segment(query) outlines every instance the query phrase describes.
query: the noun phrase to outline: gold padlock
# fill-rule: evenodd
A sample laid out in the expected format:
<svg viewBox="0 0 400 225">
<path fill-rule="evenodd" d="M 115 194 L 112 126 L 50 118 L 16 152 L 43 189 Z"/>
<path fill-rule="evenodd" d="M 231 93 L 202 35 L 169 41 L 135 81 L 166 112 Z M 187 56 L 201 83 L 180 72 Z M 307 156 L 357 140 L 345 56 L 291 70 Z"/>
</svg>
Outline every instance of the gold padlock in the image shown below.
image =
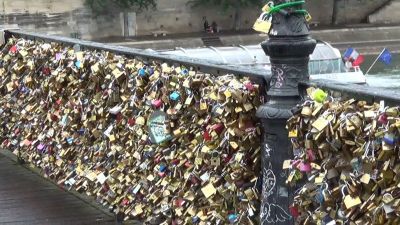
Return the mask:
<svg viewBox="0 0 400 225">
<path fill-rule="evenodd" d="M 258 19 L 255 22 L 253 26 L 253 29 L 256 31 L 264 33 L 269 33 L 269 31 L 272 25 L 272 17 L 270 14 L 266 13 L 262 13 Z"/>
</svg>

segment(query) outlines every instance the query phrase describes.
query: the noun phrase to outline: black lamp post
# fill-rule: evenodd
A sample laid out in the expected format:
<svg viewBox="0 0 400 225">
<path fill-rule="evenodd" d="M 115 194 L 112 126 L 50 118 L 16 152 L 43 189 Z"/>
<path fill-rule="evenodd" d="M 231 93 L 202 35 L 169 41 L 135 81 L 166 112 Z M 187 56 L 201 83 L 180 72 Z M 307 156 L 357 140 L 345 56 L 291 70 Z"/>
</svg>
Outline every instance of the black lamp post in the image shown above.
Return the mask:
<svg viewBox="0 0 400 225">
<path fill-rule="evenodd" d="M 298 88 L 299 81 L 309 79 L 308 67 L 309 55 L 313 52 L 316 45 L 316 41 L 310 38 L 309 27 L 303 13 L 294 12 L 303 10 L 301 5 L 284 9 L 272 14 L 272 25 L 269 35 L 269 39 L 262 43 L 261 45 L 266 54 L 270 57 L 272 76 L 267 93 L 268 97 L 267 102 L 258 109 L 257 116 L 262 120 L 264 129 L 262 159 L 263 179 L 261 214 L 261 225 L 278 224 L 285 225 L 294 224 L 294 220 L 289 211 L 289 207 L 294 195 L 294 188 L 287 187 L 286 182 L 288 176 L 287 172 L 282 169 L 283 161 L 292 158 L 292 152 L 290 140 L 288 137 L 288 132 L 285 128 L 287 119 L 292 116 L 291 109 L 299 103 L 300 99 L 299 86 Z M 295 2 L 290 0 L 273 0 L 275 6 L 286 3 Z"/>
</svg>

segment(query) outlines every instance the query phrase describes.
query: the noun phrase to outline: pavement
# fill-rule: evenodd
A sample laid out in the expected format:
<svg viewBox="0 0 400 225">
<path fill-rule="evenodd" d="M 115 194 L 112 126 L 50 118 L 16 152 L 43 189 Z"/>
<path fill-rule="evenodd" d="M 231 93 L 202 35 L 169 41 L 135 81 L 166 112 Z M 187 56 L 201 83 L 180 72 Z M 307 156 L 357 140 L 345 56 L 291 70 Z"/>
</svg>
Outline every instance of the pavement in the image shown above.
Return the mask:
<svg viewBox="0 0 400 225">
<path fill-rule="evenodd" d="M 0 224 L 5 225 L 87 225 L 107 225 L 116 224 L 114 217 L 111 213 L 107 213 L 100 208 L 62 189 L 51 182 L 45 179 L 28 167 L 22 166 L 16 163 L 15 158 L 5 151 L 1 149 L 0 154 Z"/>
</svg>

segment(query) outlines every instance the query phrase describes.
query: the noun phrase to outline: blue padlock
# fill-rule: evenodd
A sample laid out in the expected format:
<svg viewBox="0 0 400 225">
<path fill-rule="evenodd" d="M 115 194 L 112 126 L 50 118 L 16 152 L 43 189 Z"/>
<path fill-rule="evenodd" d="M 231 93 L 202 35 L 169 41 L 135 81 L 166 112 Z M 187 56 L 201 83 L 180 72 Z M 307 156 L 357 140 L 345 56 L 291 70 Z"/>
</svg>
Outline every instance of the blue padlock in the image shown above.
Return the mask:
<svg viewBox="0 0 400 225">
<path fill-rule="evenodd" d="M 189 73 L 188 69 L 183 69 L 181 72 L 182 75 L 188 75 Z"/>
<path fill-rule="evenodd" d="M 319 190 L 315 196 L 315 201 L 320 204 L 323 204 L 325 200 L 323 195 L 322 190 Z"/>
<path fill-rule="evenodd" d="M 394 134 L 390 133 L 386 133 L 383 138 L 383 140 L 386 144 L 390 145 L 394 145 L 397 140 L 397 139 Z"/>
<path fill-rule="evenodd" d="M 66 139 L 67 143 L 71 145 L 73 143 L 74 139 L 75 138 L 70 137 Z"/>
<path fill-rule="evenodd" d="M 236 214 L 229 214 L 228 217 L 229 222 L 231 223 L 235 223 L 237 221 L 238 217 Z"/>
<path fill-rule="evenodd" d="M 61 124 L 62 126 L 66 126 L 68 123 L 69 122 L 68 119 L 67 115 L 64 115 L 61 120 Z"/>
<path fill-rule="evenodd" d="M 328 215 L 327 215 L 323 218 L 322 223 L 324 225 L 336 224 L 334 220 L 335 219 L 333 219 Z"/>
<path fill-rule="evenodd" d="M 78 134 L 83 135 L 85 133 L 85 129 L 82 128 L 78 130 Z"/>
<path fill-rule="evenodd" d="M 192 216 L 192 223 L 194 223 L 195 224 L 200 222 L 200 218 L 198 216 L 194 216 L 193 218 Z"/>
<path fill-rule="evenodd" d="M 174 101 L 176 101 L 180 99 L 180 95 L 179 92 L 175 91 L 171 94 L 170 95 L 170 99 Z"/>
<path fill-rule="evenodd" d="M 75 62 L 75 66 L 78 68 L 81 68 L 82 64 L 79 60 Z"/>
<path fill-rule="evenodd" d="M 144 77 L 146 74 L 146 69 L 145 68 L 141 68 L 140 70 L 139 68 L 138 74 L 139 76 Z"/>
<path fill-rule="evenodd" d="M 167 166 L 165 165 L 160 165 L 159 171 L 161 172 L 165 172 L 167 168 Z"/>
<path fill-rule="evenodd" d="M 149 75 L 153 75 L 154 73 L 154 69 L 152 67 L 148 67 L 147 70 L 147 71 Z"/>
<path fill-rule="evenodd" d="M 154 156 L 155 154 L 155 152 L 153 151 L 147 151 L 145 152 L 144 153 L 144 158 L 147 159 L 148 159 Z"/>
</svg>

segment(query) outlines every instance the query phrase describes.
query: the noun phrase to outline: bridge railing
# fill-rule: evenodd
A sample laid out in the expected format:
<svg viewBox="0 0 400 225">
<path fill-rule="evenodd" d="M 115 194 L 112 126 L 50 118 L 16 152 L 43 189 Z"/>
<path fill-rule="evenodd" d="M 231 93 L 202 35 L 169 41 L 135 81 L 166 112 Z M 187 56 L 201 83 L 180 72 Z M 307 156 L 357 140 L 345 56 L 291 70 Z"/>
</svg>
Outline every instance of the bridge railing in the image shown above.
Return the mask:
<svg viewBox="0 0 400 225">
<path fill-rule="evenodd" d="M 6 39 L 12 36 L 34 40 L 41 40 L 51 42 L 56 42 L 79 46 L 83 49 L 92 49 L 103 50 L 133 57 L 133 58 L 137 57 L 143 60 L 156 60 L 164 62 L 182 64 L 192 66 L 200 71 L 218 75 L 230 73 L 239 76 L 246 75 L 259 82 L 267 86 L 272 76 L 263 70 L 231 65 L 217 64 L 214 62 L 201 59 L 196 59 L 183 56 L 175 56 L 160 54 L 156 52 L 139 49 L 135 49 L 127 47 L 112 45 L 65 37 L 54 36 L 19 30 L 6 30 L 5 33 Z M 371 87 L 367 85 L 362 85 L 346 83 L 343 83 L 339 81 L 325 80 L 306 80 L 299 83 L 299 88 L 303 89 L 308 86 L 313 86 L 340 92 L 346 93 L 355 97 L 359 97 L 364 99 L 373 101 L 379 100 L 385 100 L 389 103 L 395 104 L 400 102 L 400 93 L 392 90 L 387 90 L 380 88 Z"/>
<path fill-rule="evenodd" d="M 385 101 L 385 105 L 391 106 L 395 106 L 400 105 L 400 92 L 393 90 L 388 90 L 384 88 L 370 86 L 368 85 L 363 85 L 355 84 L 343 83 L 339 81 L 325 80 L 315 80 L 311 81 L 300 81 L 299 87 L 303 90 L 308 87 L 312 86 L 313 87 L 317 87 L 323 89 L 342 93 L 350 97 L 371 102 L 378 102 L 382 100 Z"/>
<path fill-rule="evenodd" d="M 232 74 L 239 76 L 247 76 L 264 86 L 262 89 L 264 96 L 269 88 L 271 76 L 262 70 L 249 69 L 238 66 L 229 66 L 217 64 L 208 61 L 179 56 L 164 55 L 139 49 L 134 49 L 125 47 L 109 45 L 64 37 L 51 36 L 17 30 L 9 30 L 5 32 L 6 39 L 12 37 L 24 38 L 32 40 L 42 40 L 46 42 L 56 42 L 70 45 L 74 45 L 82 49 L 90 49 L 103 50 L 120 54 L 146 61 L 152 60 L 174 64 L 181 64 L 194 67 L 196 70 L 217 75 Z M 338 81 L 316 80 L 302 80 L 298 84 L 299 93 L 304 93 L 305 89 L 311 86 L 342 93 L 349 96 L 362 100 L 373 102 L 384 100 L 386 105 L 400 105 L 400 92 L 386 90 L 379 88 L 370 87 L 366 85 L 348 84 Z M 289 140 L 286 133 L 281 131 L 286 128 L 282 127 L 273 136 L 274 140 L 281 140 L 287 143 L 284 145 L 289 145 Z M 262 150 L 264 155 L 267 149 L 263 148 Z M 273 171 L 277 174 L 281 171 Z M 266 127 L 265 120 L 262 120 Z M 279 151 L 276 157 L 279 158 Z M 288 224 L 286 220 L 284 224 Z M 267 184 L 263 183 L 263 186 Z M 262 137 L 265 138 L 264 134 Z"/>
<path fill-rule="evenodd" d="M 239 66 L 228 66 L 201 59 L 195 59 L 183 56 L 175 56 L 159 54 L 157 52 L 120 46 L 106 44 L 71 38 L 58 36 L 54 36 L 19 30 L 5 30 L 5 39 L 12 36 L 34 40 L 42 40 L 48 42 L 55 42 L 73 45 L 77 45 L 82 49 L 90 49 L 103 50 L 119 54 L 128 56 L 133 58 L 137 57 L 145 61 L 153 60 L 176 64 L 176 63 L 188 66 L 193 66 L 196 70 L 217 75 L 225 74 L 229 73 L 237 75 L 249 75 L 252 79 L 256 79 L 259 81 L 270 81 L 270 75 L 266 74 L 264 70 L 254 69 L 249 70 Z"/>
<path fill-rule="evenodd" d="M 134 150 L 138 149 L 134 156 L 143 160 L 146 160 L 154 155 L 151 155 L 152 152 L 161 159 L 156 159 L 154 161 L 159 160 L 162 164 L 164 160 L 177 162 L 171 159 L 165 159 L 165 157 L 169 158 L 170 151 L 177 151 L 180 154 L 174 153 L 177 158 L 179 157 L 180 161 L 188 160 L 188 163 L 180 166 L 181 171 L 175 170 L 174 174 L 177 174 L 177 179 L 182 179 L 180 185 L 186 185 L 188 182 L 193 182 L 195 187 L 200 180 L 203 186 L 196 191 L 196 196 L 199 195 L 203 196 L 201 201 L 199 200 L 195 202 L 204 205 L 208 197 L 216 194 L 216 188 L 222 185 L 219 184 L 214 187 L 209 180 L 217 182 L 217 178 L 215 180 L 214 177 L 219 176 L 218 179 L 227 179 L 231 176 L 237 176 L 231 171 L 230 167 L 224 166 L 223 160 L 227 160 L 233 163 L 238 162 L 242 167 L 235 169 L 245 168 L 246 172 L 240 172 L 239 176 L 247 176 L 244 178 L 249 179 L 249 176 L 255 176 L 256 179 L 245 180 L 246 183 L 242 184 L 240 182 L 243 182 L 239 180 L 237 185 L 245 186 L 238 191 L 243 192 L 241 195 L 239 192 L 234 194 L 237 198 L 248 198 L 252 205 L 255 205 L 251 207 L 249 206 L 249 216 L 254 217 L 259 213 L 259 209 L 255 207 L 259 205 L 255 199 L 258 199 L 261 182 L 258 181 L 258 174 L 260 170 L 256 169 L 253 171 L 253 165 L 258 168 L 260 164 L 260 154 L 259 154 L 261 148 L 259 143 L 260 143 L 260 130 L 258 126 L 258 120 L 250 121 L 252 124 L 248 123 L 249 121 L 257 118 L 255 118 L 256 107 L 247 105 L 247 108 L 240 102 L 232 104 L 241 104 L 243 114 L 239 111 L 234 106 L 230 115 L 232 118 L 224 118 L 220 115 L 216 120 L 212 119 L 217 114 L 218 110 L 215 113 L 213 107 L 218 106 L 217 109 L 224 106 L 219 106 L 219 105 L 206 105 L 208 114 L 205 115 L 198 113 L 197 108 L 202 108 L 193 103 L 195 101 L 197 104 L 199 100 L 200 94 L 203 95 L 202 90 L 198 90 L 198 87 L 192 89 L 197 89 L 188 94 L 188 92 L 191 89 L 183 91 L 184 87 L 186 87 L 181 80 L 186 79 L 182 74 L 179 81 L 174 80 L 173 82 L 178 82 L 179 85 L 175 84 L 172 86 L 172 81 L 164 81 L 170 78 L 164 80 L 164 77 L 161 74 L 159 81 L 165 86 L 165 83 L 170 82 L 171 86 L 168 86 L 169 88 L 177 88 L 181 98 L 179 99 L 181 105 L 191 105 L 193 107 L 189 109 L 184 106 L 180 111 L 181 113 L 179 115 L 186 118 L 176 118 L 167 121 L 165 114 L 170 115 L 168 109 L 175 108 L 177 107 L 177 101 L 171 101 L 172 97 L 179 98 L 179 96 L 172 96 L 167 94 L 167 101 L 163 97 L 156 97 L 164 102 L 164 106 L 154 106 L 152 102 L 149 106 L 148 101 L 145 100 L 150 94 L 146 96 L 139 95 L 143 104 L 135 105 L 133 106 L 126 102 L 130 101 L 130 97 L 136 98 L 136 93 L 140 92 L 134 89 L 135 84 L 139 84 L 135 79 L 140 76 L 137 70 L 136 73 L 131 71 L 125 70 L 128 68 L 128 62 L 135 61 L 130 59 L 136 59 L 136 61 L 143 62 L 144 64 L 154 66 L 154 70 L 164 73 L 162 67 L 165 62 L 171 67 L 173 66 L 180 67 L 181 65 L 188 69 L 192 67 L 189 72 L 202 72 L 199 74 L 206 75 L 212 74 L 209 76 L 216 77 L 217 79 L 211 79 L 216 83 L 209 83 L 210 80 L 205 81 L 211 87 L 217 86 L 229 86 L 223 79 L 223 76 L 229 74 L 234 74 L 237 81 L 243 80 L 239 78 L 247 77 L 255 83 L 259 84 L 261 88 L 258 91 L 251 92 L 250 89 L 242 85 L 239 89 L 245 91 L 246 88 L 249 91 L 245 93 L 259 93 L 261 95 L 255 94 L 255 97 L 249 97 L 250 94 L 241 96 L 246 99 L 255 100 L 256 104 L 254 106 L 258 106 L 262 97 L 266 95 L 266 90 L 263 87 L 267 87 L 267 84 L 270 81 L 270 76 L 263 70 L 249 70 L 243 67 L 214 64 L 206 60 L 194 59 L 181 56 L 164 55 L 152 51 L 141 50 L 141 49 L 132 49 L 133 48 L 122 47 L 64 37 L 50 36 L 36 33 L 26 32 L 21 30 L 5 30 L 5 41 L 15 37 L 16 39 L 22 38 L 27 40 L 37 41 L 37 45 L 40 46 L 41 43 L 60 43 L 64 45 L 62 47 L 68 47 L 69 51 L 72 47 L 72 45 L 75 52 L 84 52 L 89 51 L 88 54 L 92 56 L 90 50 L 95 50 L 97 54 L 100 49 L 100 51 L 115 53 L 115 55 L 126 56 L 122 58 L 127 63 L 125 66 L 117 67 L 117 69 L 123 70 L 127 73 L 124 81 L 119 81 L 121 77 L 114 79 L 114 81 L 111 81 L 112 79 L 107 80 L 106 75 L 112 74 L 113 77 L 115 68 L 112 69 L 113 71 L 107 71 L 107 73 L 96 74 L 93 77 L 92 74 L 85 74 L 85 78 L 79 75 L 79 72 L 67 72 L 56 73 L 56 76 L 47 70 L 47 75 L 43 75 L 44 72 L 40 69 L 41 65 L 35 65 L 33 67 L 38 67 L 33 72 L 29 71 L 29 74 L 26 73 L 26 71 L 18 74 L 13 74 L 14 70 L 12 72 L 8 71 L 11 67 L 9 66 L 2 68 L 8 74 L 11 76 L 5 81 L 3 80 L 3 86 L 0 87 L 0 89 L 5 96 L 3 97 L 3 103 L 5 100 L 4 99 L 10 99 L 4 111 L 11 114 L 6 116 L 15 120 L 21 120 L 18 124 L 11 124 L 5 129 L 8 135 L 3 138 L 11 140 L 12 132 L 16 126 L 25 126 L 26 124 L 23 123 L 30 123 L 20 117 L 21 114 L 18 112 L 25 111 L 25 108 L 28 105 L 33 105 L 33 107 L 42 104 L 44 101 L 46 104 L 43 106 L 49 114 L 45 113 L 42 111 L 40 113 L 37 112 L 32 114 L 38 121 L 43 121 L 41 123 L 50 123 L 43 126 L 47 128 L 42 128 L 47 130 L 49 127 L 56 126 L 58 127 L 59 123 L 53 123 L 59 120 L 59 122 L 64 124 L 71 123 L 71 121 L 74 121 L 74 129 L 70 128 L 69 129 L 76 130 L 67 138 L 69 140 L 69 145 L 65 146 L 68 149 L 68 146 L 74 145 L 73 140 L 76 139 L 76 133 L 77 126 L 79 129 L 79 135 L 84 135 L 85 139 L 88 131 L 90 136 L 89 143 L 97 143 L 99 141 L 109 143 L 107 145 L 100 147 L 100 149 L 104 147 L 115 155 L 115 150 L 108 149 L 113 145 L 112 143 L 122 144 L 120 143 L 125 143 L 125 139 L 134 137 L 131 147 L 133 145 Z M 75 115 L 73 120 L 67 118 L 64 120 L 62 113 L 71 115 L 72 110 L 75 113 L 85 111 L 82 108 L 81 110 L 76 110 L 76 107 L 69 108 L 71 105 L 81 105 L 89 109 L 89 111 L 99 111 L 98 108 L 102 108 L 106 112 L 94 117 L 97 125 L 97 120 L 99 120 L 99 124 L 101 124 L 101 128 L 95 126 L 98 131 L 96 136 L 88 124 L 92 122 L 86 122 L 86 125 L 81 127 L 80 123 L 85 124 L 84 122 L 77 122 Z M 121 92 L 121 98 L 122 99 L 122 95 L 130 95 L 123 102 L 120 100 L 119 103 L 127 107 L 119 112 L 123 111 L 124 113 L 121 120 L 121 115 L 117 116 L 118 112 L 114 115 L 110 110 L 114 109 L 118 111 L 118 105 L 109 105 L 114 103 L 114 97 L 108 97 L 107 101 L 97 99 L 94 93 L 101 92 L 103 95 L 102 99 L 105 98 L 107 90 L 115 92 L 115 89 L 109 87 L 116 83 L 119 85 L 117 90 L 125 89 Z M 153 120 L 155 125 L 174 124 L 169 130 L 169 136 L 173 137 L 161 137 L 166 138 L 158 144 L 158 140 L 152 137 L 149 130 L 151 126 L 147 122 L 145 126 L 143 121 L 142 121 L 144 116 L 148 122 L 154 115 L 154 118 L 159 118 L 164 115 L 164 121 Z M 36 154 L 35 151 L 32 151 L 32 147 L 28 140 L 25 140 L 26 145 L 22 144 L 18 145 L 7 140 L 4 142 L 7 146 L 11 146 L 10 148 L 13 152 L 18 152 L 21 158 L 29 158 L 29 157 L 23 157 L 30 153 L 27 152 L 33 152 L 33 154 Z M 224 169 L 220 169 L 217 171 L 211 171 L 203 176 L 202 175 L 204 171 L 194 172 L 186 171 L 186 167 L 191 168 L 191 164 L 195 164 L 200 163 L 201 165 L 210 164 L 210 157 L 212 157 L 213 166 Z M 107 131 L 104 131 L 107 127 L 110 128 L 112 125 L 119 128 L 121 122 L 117 122 L 126 119 L 128 123 L 132 122 L 133 125 L 127 130 L 126 127 L 113 132 L 118 132 L 115 138 L 114 135 L 106 134 Z M 63 60 L 64 63 L 53 63 L 53 61 L 56 56 L 44 56 L 44 58 L 48 63 L 45 63 L 46 67 L 52 67 L 51 70 L 56 70 L 58 65 L 61 69 L 67 66 Z M 142 91 L 145 90 L 151 92 L 152 88 L 159 84 L 154 81 L 150 77 L 143 78 L 143 82 L 146 82 L 148 85 L 140 84 L 141 87 L 146 86 Z M 148 178 L 156 183 L 154 180 L 168 178 L 168 175 L 163 174 L 167 169 L 164 167 L 170 166 L 171 171 L 167 172 L 172 174 L 173 167 L 177 165 L 162 165 L 161 174 L 156 175 L 156 178 Z M 45 92 L 45 95 L 37 94 L 38 100 L 27 100 L 28 98 L 25 97 L 30 95 L 35 95 L 31 93 L 42 87 L 42 90 L 39 93 L 43 91 Z M 243 145 L 246 149 L 242 149 L 242 146 L 239 146 L 237 144 L 241 144 L 241 141 L 237 141 L 251 132 L 257 140 L 255 142 L 252 136 L 248 136 L 246 144 Z M 69 177 L 56 182 L 61 182 L 60 185 L 67 185 L 67 188 L 71 188 L 74 184 L 71 183 L 79 183 L 82 181 L 69 182 Z M 160 170 L 161 166 L 152 161 L 151 164 L 144 167 L 151 168 L 148 175 L 153 173 L 153 168 Z M 84 65 L 84 72 L 91 71 L 93 65 L 90 63 L 89 67 L 86 59 L 85 63 L 82 61 L 80 65 Z M 57 157 L 62 160 L 57 160 L 60 168 L 67 164 L 62 162 L 65 155 L 63 152 L 61 157 L 58 152 L 56 153 Z M 169 140 L 177 142 L 176 139 L 183 140 L 182 143 L 175 143 L 174 146 L 163 146 L 164 143 Z M 241 98 L 239 91 L 239 97 L 234 89 L 230 94 L 228 89 L 224 95 L 229 96 L 232 95 L 232 98 Z M 218 195 L 220 200 L 224 198 L 232 202 L 231 198 L 224 195 L 224 193 L 228 193 L 223 190 L 217 190 L 222 195 Z M 40 147 L 35 146 L 38 145 L 42 140 L 35 142 L 33 149 L 40 148 L 41 152 L 46 144 L 45 143 L 40 143 Z M 69 74 L 65 77 L 69 79 L 60 78 L 64 80 L 63 85 L 58 80 L 61 80 L 56 77 L 62 73 Z M 236 130 L 232 129 L 228 135 L 228 128 L 240 123 L 241 128 Z M 13 58 L 12 62 L 21 61 L 21 57 L 19 56 L 13 55 L 9 57 Z M 144 171 L 149 172 L 147 169 L 140 168 L 140 171 L 136 171 L 135 173 L 143 175 Z M 142 107 L 144 108 L 147 107 L 144 113 L 141 112 L 137 113 L 136 108 Z M 215 151 L 216 149 L 227 148 L 230 149 L 227 156 L 224 156 L 225 149 Z M 248 159 L 244 160 L 244 155 L 251 157 L 250 163 L 252 165 L 244 166 L 248 164 Z M 191 179 L 185 177 L 186 180 L 183 179 L 183 173 L 189 172 Z M 91 82 L 96 82 L 101 84 L 94 87 L 90 87 Z M 11 91 L 4 86 L 5 83 L 11 83 Z M 205 141 L 210 141 L 210 150 L 203 148 L 201 146 L 209 145 L 209 143 Z M 154 187 L 149 187 L 146 191 L 158 192 L 161 190 L 154 191 Z M 138 132 L 135 132 L 135 129 L 140 130 L 146 134 L 137 135 Z M 186 148 L 194 151 L 187 154 L 184 154 Z M 237 214 L 230 215 L 235 220 L 239 219 Z M 92 178 L 94 181 L 91 185 L 99 185 L 95 178 Z M 143 190 L 139 184 L 135 193 Z M 223 218 L 225 222 L 227 219 L 225 215 L 227 211 L 220 212 L 225 217 Z M 126 209 L 128 202 L 133 200 L 126 199 L 124 200 Z M 196 161 L 194 161 L 192 155 L 197 154 L 202 155 L 202 156 L 196 156 Z M 195 100 L 190 101 L 188 104 L 187 101 L 191 95 Z M 149 197 L 157 198 L 153 193 L 148 193 Z M 237 205 L 234 208 L 239 208 L 240 201 L 238 204 L 236 200 L 233 204 Z M 24 84 L 28 75 L 30 80 L 25 86 Z M 28 54 L 26 58 L 30 59 L 36 57 Z M 191 144 L 197 139 L 201 139 L 197 144 Z M 188 113 L 196 114 L 193 117 L 188 117 Z M 251 119 L 246 120 L 245 115 L 250 115 Z M 85 115 L 86 121 L 93 120 Z M 133 116 L 137 121 L 129 121 Z M 224 124 L 222 121 L 228 121 L 230 125 Z M 142 181 L 138 181 L 142 186 L 146 186 Z M 62 144 L 65 144 L 63 138 L 57 139 L 61 140 Z M 20 101 L 17 105 L 15 100 L 19 98 Z M 76 67 L 81 67 L 74 63 L 71 65 Z M 208 121 L 199 124 L 199 120 Z M 179 149 L 179 145 L 181 149 L 173 150 L 177 145 Z M 139 124 L 139 117 L 141 127 L 134 127 Z M 38 130 L 33 132 L 43 132 L 43 130 L 38 129 Z M 160 133 L 160 128 L 153 133 Z M 71 151 L 67 150 L 69 155 L 68 158 L 71 156 Z M 213 204 L 212 208 L 220 208 Z M 246 220 L 246 216 L 241 216 L 243 220 Z M 62 130 L 63 133 L 68 129 L 64 128 Z M 97 102 L 104 102 L 103 106 Z M 187 136 L 187 140 L 180 136 Z M 254 142 L 256 147 L 250 146 Z M 103 186 L 105 176 L 101 182 Z M 241 210 L 247 214 L 248 210 Z M 149 215 L 147 219 L 154 219 Z M 174 72 L 175 78 L 179 75 Z M 171 110 L 171 117 L 177 117 L 173 115 Z M 218 219 L 218 214 L 213 219 Z M 34 99 L 35 96 L 32 96 L 29 99 Z M 111 170 L 117 170 L 117 168 L 111 168 Z M 67 174 L 75 174 L 76 171 Z M 80 103 L 75 102 L 78 98 Z M 79 84 L 74 86 L 73 82 Z M 164 92 L 159 89 L 155 91 Z M 41 162 L 36 162 L 36 165 L 40 164 Z M 230 76 L 227 79 L 234 79 Z M 128 83 L 125 83 L 125 80 L 129 80 Z M 217 153 L 213 156 L 210 153 Z M 59 46 L 55 45 L 59 51 Z M 45 98 L 43 96 L 49 96 L 51 97 Z M 219 146 L 218 142 L 221 142 L 221 146 Z M 144 211 L 149 211 L 148 209 L 143 209 Z M 113 136 L 112 140 L 108 137 Z M 4 54 L 9 54 L 7 52 L 3 52 Z M 67 55 L 67 61 L 70 60 Z M 144 144 L 146 149 L 142 148 Z M 68 162 L 74 164 L 74 162 L 71 161 Z M 129 174 L 129 175 L 135 176 L 135 174 Z M 98 59 L 97 56 L 92 58 Z M 222 128 L 224 133 L 221 134 Z M 110 163 L 105 161 L 104 164 Z M 42 64 L 43 59 L 37 61 L 41 61 Z M 217 101 L 209 101 L 209 102 L 217 102 Z M 189 146 L 197 146 L 193 148 Z M 245 190 L 247 194 L 243 194 Z M 206 197 L 204 199 L 203 192 Z M 128 85 L 133 84 L 133 87 Z M 118 102 L 119 97 L 116 97 Z M 87 151 L 82 154 L 87 154 Z M 207 174 L 212 178 L 207 177 Z M 11 78 L 13 82 L 9 81 Z M 71 167 L 65 168 L 67 170 Z M 222 80 L 218 80 L 220 77 Z M 13 138 L 16 141 L 17 138 Z M 108 160 L 112 162 L 112 159 Z M 228 181 L 233 183 L 234 181 Z M 178 187 L 172 190 L 176 190 Z M 139 220 L 140 218 L 134 218 Z M 232 150 L 234 147 L 235 151 Z M 169 186 L 176 185 L 172 184 Z M 190 192 L 189 190 L 183 189 Z M 136 139 L 138 137 L 143 137 Z M 252 149 L 249 151 L 247 149 Z M 214 164 L 219 164 L 216 166 Z M 78 177 L 83 177 L 80 175 Z M 253 218 L 251 220 L 256 220 Z"/>
</svg>

